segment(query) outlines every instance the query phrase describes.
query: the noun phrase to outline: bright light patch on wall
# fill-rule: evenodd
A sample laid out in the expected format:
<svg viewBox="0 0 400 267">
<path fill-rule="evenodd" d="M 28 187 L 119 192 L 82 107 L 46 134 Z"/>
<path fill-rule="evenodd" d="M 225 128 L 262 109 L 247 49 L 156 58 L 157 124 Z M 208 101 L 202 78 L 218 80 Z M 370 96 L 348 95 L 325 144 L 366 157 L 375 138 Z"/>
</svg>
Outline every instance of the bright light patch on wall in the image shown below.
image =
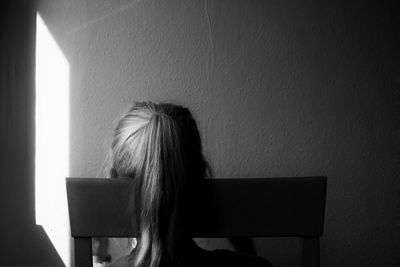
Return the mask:
<svg viewBox="0 0 400 267">
<path fill-rule="evenodd" d="M 69 64 L 39 14 L 37 14 L 36 53 L 36 144 L 35 167 L 35 190 L 36 212 L 36 223 L 42 225 L 53 244 L 66 266 L 70 266 L 69 226 L 65 184 L 65 179 L 69 174 Z"/>
</svg>

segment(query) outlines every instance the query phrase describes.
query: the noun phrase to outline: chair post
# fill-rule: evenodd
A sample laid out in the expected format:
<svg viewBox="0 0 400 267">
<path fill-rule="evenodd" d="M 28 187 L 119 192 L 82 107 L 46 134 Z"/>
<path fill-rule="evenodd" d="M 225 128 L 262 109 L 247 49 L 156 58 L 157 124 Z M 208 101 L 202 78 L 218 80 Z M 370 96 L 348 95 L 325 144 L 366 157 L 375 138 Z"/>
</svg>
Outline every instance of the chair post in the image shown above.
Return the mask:
<svg viewBox="0 0 400 267">
<path fill-rule="evenodd" d="M 320 248 L 319 237 L 301 237 L 301 257 L 302 267 L 319 267 L 320 265 Z"/>
<path fill-rule="evenodd" d="M 75 237 L 74 240 L 74 249 L 75 267 L 84 267 L 91 266 L 93 265 L 92 260 L 92 241 L 90 237 L 83 238 L 79 238 Z"/>
</svg>

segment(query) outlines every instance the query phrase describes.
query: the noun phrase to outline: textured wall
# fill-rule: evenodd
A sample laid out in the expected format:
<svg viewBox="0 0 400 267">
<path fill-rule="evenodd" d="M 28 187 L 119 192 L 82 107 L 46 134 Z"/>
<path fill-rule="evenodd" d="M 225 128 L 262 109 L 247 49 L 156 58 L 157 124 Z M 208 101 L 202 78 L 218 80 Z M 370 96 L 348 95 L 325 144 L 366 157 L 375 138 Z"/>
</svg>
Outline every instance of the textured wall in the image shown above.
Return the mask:
<svg viewBox="0 0 400 267">
<path fill-rule="evenodd" d="M 322 266 L 398 266 L 400 245 L 399 190 L 400 186 L 395 161 L 395 103 L 394 88 L 399 85 L 396 47 L 397 36 L 394 13 L 390 7 L 352 4 L 322 3 L 318 1 L 125 1 L 87 0 L 83 1 L 39 0 L 39 10 L 62 48 L 71 66 L 71 176 L 101 176 L 113 126 L 120 115 L 135 100 L 171 101 L 185 105 L 192 110 L 199 123 L 206 153 L 218 177 L 243 177 L 328 175 L 328 188 L 325 231 L 321 243 Z M 260 252 L 279 266 L 293 266 L 298 257 L 296 240 L 256 240 Z"/>
</svg>

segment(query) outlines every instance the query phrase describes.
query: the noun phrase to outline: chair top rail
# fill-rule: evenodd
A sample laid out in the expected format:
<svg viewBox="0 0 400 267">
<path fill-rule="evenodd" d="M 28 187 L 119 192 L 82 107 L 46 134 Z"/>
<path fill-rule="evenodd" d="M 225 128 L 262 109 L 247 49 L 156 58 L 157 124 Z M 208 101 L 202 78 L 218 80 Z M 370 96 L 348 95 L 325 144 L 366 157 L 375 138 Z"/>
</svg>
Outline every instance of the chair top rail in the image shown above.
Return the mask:
<svg viewBox="0 0 400 267">
<path fill-rule="evenodd" d="M 194 237 L 248 237 L 289 236 L 321 236 L 323 231 L 326 193 L 326 177 L 320 176 L 316 177 L 266 178 L 204 179 L 198 186 L 196 202 L 189 205 L 190 209 L 186 209 L 186 217 L 190 218 L 189 229 Z M 134 214 L 132 193 L 135 186 L 135 179 L 74 178 L 66 178 L 71 231 L 72 237 L 132 237 L 137 236 L 138 229 Z"/>
</svg>

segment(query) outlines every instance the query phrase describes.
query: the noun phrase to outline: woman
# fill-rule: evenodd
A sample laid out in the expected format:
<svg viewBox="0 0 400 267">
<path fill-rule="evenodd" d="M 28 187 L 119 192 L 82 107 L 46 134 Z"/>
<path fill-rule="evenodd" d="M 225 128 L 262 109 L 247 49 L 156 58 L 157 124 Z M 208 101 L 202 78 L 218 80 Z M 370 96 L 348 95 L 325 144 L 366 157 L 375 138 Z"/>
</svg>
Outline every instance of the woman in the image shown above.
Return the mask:
<svg viewBox="0 0 400 267">
<path fill-rule="evenodd" d="M 211 176 L 211 171 L 203 155 L 201 141 L 197 126 L 189 110 L 181 106 L 170 104 L 157 104 L 150 102 L 141 102 L 135 104 L 124 116 L 119 122 L 115 130 L 112 145 L 112 166 L 110 173 L 111 178 L 124 177 L 133 177 L 137 182 L 135 197 L 135 203 L 140 206 L 140 214 L 136 215 L 139 223 L 139 236 L 137 246 L 130 255 L 117 261 L 112 266 L 156 267 L 195 266 L 270 266 L 267 261 L 257 257 L 240 255 L 233 252 L 221 250 L 217 251 L 205 251 L 195 245 L 185 228 L 185 220 L 183 212 L 183 204 L 189 202 L 195 187 L 196 182 Z"/>
</svg>

